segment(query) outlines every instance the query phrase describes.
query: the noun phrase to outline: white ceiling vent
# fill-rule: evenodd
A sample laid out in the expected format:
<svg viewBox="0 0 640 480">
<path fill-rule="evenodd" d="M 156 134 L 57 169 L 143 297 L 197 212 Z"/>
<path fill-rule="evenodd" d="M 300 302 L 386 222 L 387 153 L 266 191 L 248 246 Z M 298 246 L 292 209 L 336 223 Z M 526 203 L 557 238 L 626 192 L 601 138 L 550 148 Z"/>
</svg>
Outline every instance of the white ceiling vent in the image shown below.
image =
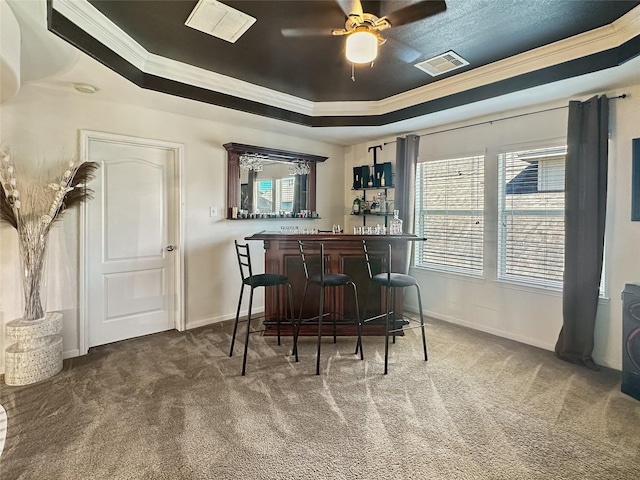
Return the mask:
<svg viewBox="0 0 640 480">
<path fill-rule="evenodd" d="M 229 42 L 234 43 L 242 35 L 255 23 L 256 19 L 244 13 L 234 9 L 216 0 L 199 0 L 199 1 L 187 19 L 185 25 Z"/>
<path fill-rule="evenodd" d="M 414 65 L 418 68 L 424 71 L 434 77 L 469 64 L 470 63 L 452 51 L 450 51 L 437 56 Z"/>
</svg>

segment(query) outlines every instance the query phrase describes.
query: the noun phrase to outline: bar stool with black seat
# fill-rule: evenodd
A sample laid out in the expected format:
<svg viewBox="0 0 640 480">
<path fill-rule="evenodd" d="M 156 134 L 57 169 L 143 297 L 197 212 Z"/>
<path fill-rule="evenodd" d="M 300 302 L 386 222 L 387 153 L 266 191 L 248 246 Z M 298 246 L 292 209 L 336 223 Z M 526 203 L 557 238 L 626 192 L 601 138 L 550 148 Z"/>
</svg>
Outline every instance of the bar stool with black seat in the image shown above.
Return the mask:
<svg viewBox="0 0 640 480">
<path fill-rule="evenodd" d="M 388 373 L 389 334 L 393 335 L 393 340 L 395 344 L 396 333 L 412 328 L 421 328 L 424 357 L 425 361 L 428 361 L 425 329 L 420 287 L 417 281 L 414 277 L 405 274 L 391 272 L 391 244 L 387 245 L 386 254 L 383 258 L 383 272 L 373 275 L 371 255 L 367 247 L 366 239 L 362 242 L 370 281 L 365 306 L 364 323 L 385 317 L 385 359 L 384 374 Z M 404 325 L 417 321 L 404 317 L 399 323 L 395 312 L 395 289 L 404 288 L 413 286 L 416 288 L 419 308 L 419 325 L 408 328 Z M 385 287 L 386 291 L 386 312 L 367 319 L 366 312 L 371 292 L 373 286 Z M 362 343 L 360 338 L 356 347 L 356 354 L 359 349 L 362 357 Z"/>
<path fill-rule="evenodd" d="M 362 325 L 360 319 L 357 297 L 357 288 L 351 277 L 347 274 L 327 272 L 324 244 L 313 242 L 303 242 L 298 240 L 306 281 L 299 316 L 295 329 L 293 354 L 298 362 L 298 354 L 297 345 L 300 327 L 303 322 L 302 317 L 309 287 L 317 284 L 320 288 L 319 310 L 318 315 L 304 320 L 306 322 L 317 319 L 318 323 L 316 365 L 316 375 L 320 374 L 321 345 L 323 320 L 326 315 L 333 315 L 333 326 L 334 344 L 336 340 L 336 325 L 335 312 L 324 312 L 325 288 L 342 287 L 349 285 L 352 287 L 356 311 L 356 321 L 358 329 L 358 344 L 361 344 L 361 337 Z"/>
<path fill-rule="evenodd" d="M 292 289 L 287 276 L 279 274 L 268 273 L 258 274 L 253 274 L 249 245 L 247 244 L 239 244 L 236 239 L 235 245 L 242 282 L 233 331 L 229 356 L 233 355 L 234 346 L 239 320 L 240 311 L 244 292 L 246 286 L 250 287 L 250 292 L 248 312 L 246 321 L 247 325 L 242 367 L 242 375 L 245 375 L 248 348 L 250 333 L 257 333 L 265 330 L 259 330 L 251 331 L 251 323 L 252 307 L 254 290 L 259 287 L 277 287 L 282 285 L 286 285 L 292 324 L 294 323 L 293 296 Z M 276 291 L 276 312 L 277 340 L 279 346 L 281 343 L 281 334 L 280 292 Z"/>
</svg>

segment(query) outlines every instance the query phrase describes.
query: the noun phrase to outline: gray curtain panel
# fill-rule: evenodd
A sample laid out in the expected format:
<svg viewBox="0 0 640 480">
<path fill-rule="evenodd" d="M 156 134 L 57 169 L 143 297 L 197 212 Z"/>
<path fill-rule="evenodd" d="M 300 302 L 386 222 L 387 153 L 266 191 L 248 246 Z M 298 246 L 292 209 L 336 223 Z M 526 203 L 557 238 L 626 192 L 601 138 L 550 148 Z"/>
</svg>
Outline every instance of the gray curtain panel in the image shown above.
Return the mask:
<svg viewBox="0 0 640 480">
<path fill-rule="evenodd" d="M 603 258 L 607 188 L 608 153 L 608 100 L 606 96 L 592 98 L 585 102 L 573 101 L 569 103 L 567 150 L 565 173 L 565 254 L 563 296 L 563 325 L 555 349 L 556 355 L 563 360 L 584 365 L 595 370 L 599 369 L 591 357 L 594 343 L 594 331 Z"/>
<path fill-rule="evenodd" d="M 399 215 L 403 222 L 403 233 L 414 233 L 415 191 L 416 168 L 419 151 L 419 146 L 420 136 L 411 134 L 406 136 L 406 138 L 396 137 L 396 166 L 395 189 L 395 209 L 399 211 Z M 413 246 L 413 242 L 409 242 L 407 268 L 408 269 L 411 263 Z"/>
</svg>

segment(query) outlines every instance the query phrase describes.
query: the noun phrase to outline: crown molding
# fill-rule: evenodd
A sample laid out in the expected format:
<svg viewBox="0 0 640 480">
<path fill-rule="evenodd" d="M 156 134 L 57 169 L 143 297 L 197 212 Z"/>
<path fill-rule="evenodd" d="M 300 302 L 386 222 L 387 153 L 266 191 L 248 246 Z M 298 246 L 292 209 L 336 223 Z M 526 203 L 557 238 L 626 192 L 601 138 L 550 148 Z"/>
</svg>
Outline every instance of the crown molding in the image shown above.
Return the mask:
<svg viewBox="0 0 640 480">
<path fill-rule="evenodd" d="M 252 101 L 269 105 L 307 115 L 313 115 L 313 102 L 266 88 L 160 56 L 149 52 L 105 16 L 86 0 L 52 0 L 52 7 L 91 36 L 142 72 Z"/>
<path fill-rule="evenodd" d="M 376 102 L 328 102 L 316 104 L 315 115 L 346 115 L 383 114 L 451 95 L 559 64 L 616 47 L 640 35 L 640 7 L 637 7 L 611 24 L 502 60 L 480 67 Z M 358 110 L 357 103 L 368 103 Z M 364 108 L 371 109 L 369 113 L 363 113 Z"/>
<path fill-rule="evenodd" d="M 51 7 L 64 16 L 98 41 L 109 48 L 140 70 L 144 72 L 148 53 L 143 47 L 136 42 L 86 0 L 52 0 Z"/>
<path fill-rule="evenodd" d="M 269 105 L 307 115 L 312 115 L 314 105 L 311 101 L 276 91 L 203 69 L 153 54 L 148 54 L 144 72 L 179 82 L 226 94 L 255 102 Z"/>
<path fill-rule="evenodd" d="M 611 24 L 505 59 L 452 76 L 412 90 L 377 101 L 325 102 L 314 102 L 236 79 L 149 53 L 86 0 L 51 0 L 52 8 L 139 70 L 144 73 L 215 92 L 313 118 L 326 117 L 371 117 L 392 114 L 400 110 L 474 89 L 615 48 L 640 35 L 640 7 L 635 8 Z"/>
</svg>

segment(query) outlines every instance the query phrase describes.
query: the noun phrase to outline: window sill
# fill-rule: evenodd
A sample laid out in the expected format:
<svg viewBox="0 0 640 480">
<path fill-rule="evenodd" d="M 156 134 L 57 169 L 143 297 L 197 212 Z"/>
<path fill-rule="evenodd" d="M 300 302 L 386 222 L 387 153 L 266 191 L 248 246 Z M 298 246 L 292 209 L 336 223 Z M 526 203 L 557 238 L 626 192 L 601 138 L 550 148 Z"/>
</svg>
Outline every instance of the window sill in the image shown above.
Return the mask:
<svg viewBox="0 0 640 480">
<path fill-rule="evenodd" d="M 511 281 L 503 280 L 495 280 L 492 282 L 501 287 L 522 291 L 528 292 L 548 295 L 556 297 L 562 297 L 562 290 L 557 288 L 547 287 L 524 283 L 520 283 Z"/>
<path fill-rule="evenodd" d="M 506 280 L 496 280 L 492 282 L 501 287 L 528 292 L 548 295 L 556 297 L 562 297 L 563 293 L 562 289 L 557 289 L 550 287 L 538 286 L 529 284 L 505 281 Z M 610 301 L 610 297 L 599 296 L 598 303 L 600 305 L 608 305 Z"/>
</svg>

